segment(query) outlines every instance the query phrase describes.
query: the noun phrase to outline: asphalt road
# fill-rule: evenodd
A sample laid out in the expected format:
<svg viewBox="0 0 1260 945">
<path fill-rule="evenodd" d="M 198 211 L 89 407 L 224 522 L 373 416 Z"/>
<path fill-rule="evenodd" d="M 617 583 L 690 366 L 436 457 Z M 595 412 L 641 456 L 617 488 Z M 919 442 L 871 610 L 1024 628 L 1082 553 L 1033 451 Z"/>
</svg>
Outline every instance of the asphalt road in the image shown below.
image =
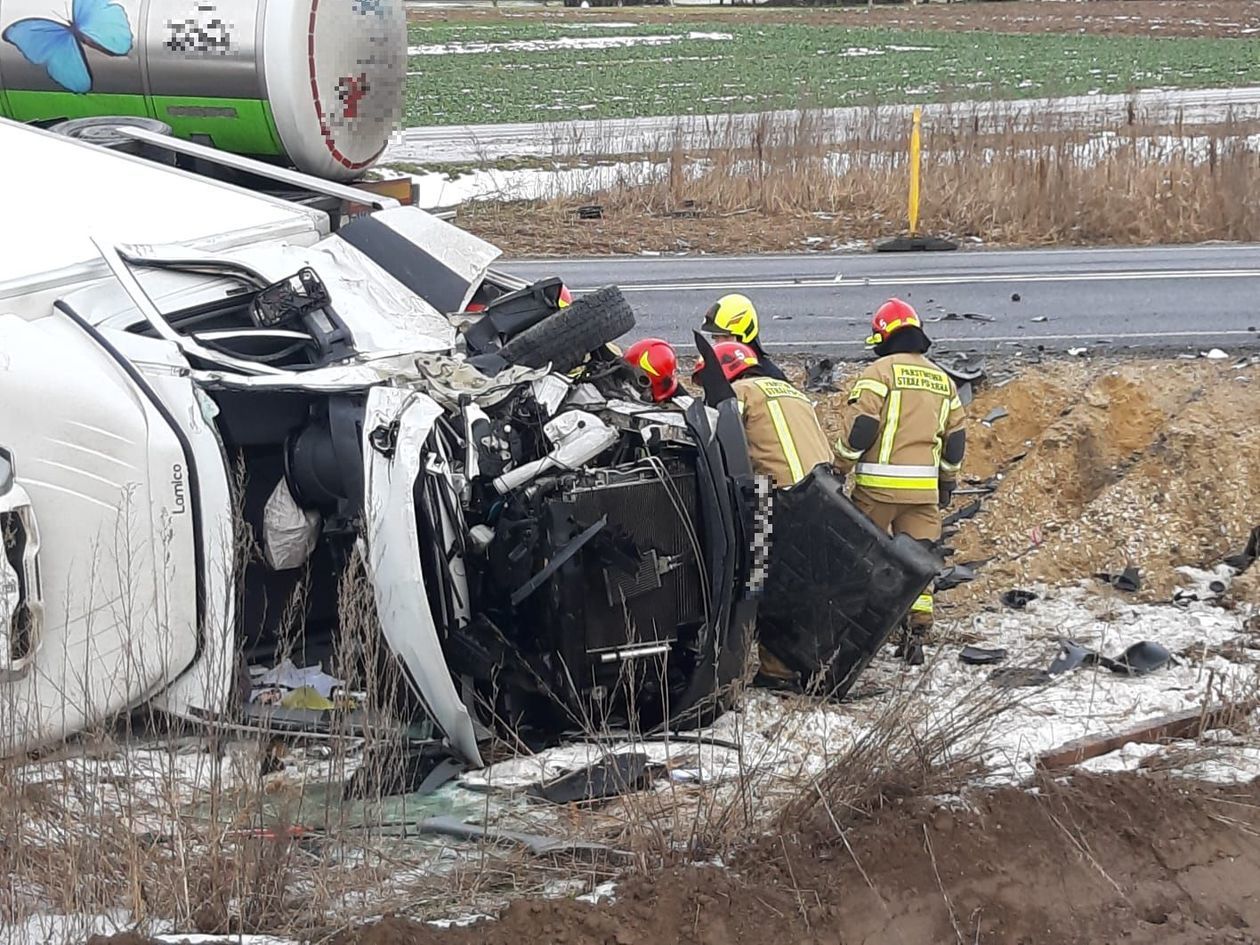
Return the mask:
<svg viewBox="0 0 1260 945">
<path fill-rule="evenodd" d="M 501 267 L 526 278 L 560 275 L 576 293 L 612 283 L 622 286 L 637 313 L 636 336 L 656 336 L 687 345 L 707 306 L 724 292 L 741 291 L 753 299 L 762 318 L 763 343 L 774 350 L 854 356 L 863 350 L 871 311 L 894 294 L 916 305 L 940 351 L 1062 352 L 1083 346 L 1091 353 L 1123 351 L 1202 352 L 1217 347 L 1230 351 L 1260 348 L 1260 245 L 1207 245 L 1182 247 L 1003 251 L 977 250 L 926 253 L 719 257 L 714 256 L 648 257 L 509 261 Z"/>
</svg>

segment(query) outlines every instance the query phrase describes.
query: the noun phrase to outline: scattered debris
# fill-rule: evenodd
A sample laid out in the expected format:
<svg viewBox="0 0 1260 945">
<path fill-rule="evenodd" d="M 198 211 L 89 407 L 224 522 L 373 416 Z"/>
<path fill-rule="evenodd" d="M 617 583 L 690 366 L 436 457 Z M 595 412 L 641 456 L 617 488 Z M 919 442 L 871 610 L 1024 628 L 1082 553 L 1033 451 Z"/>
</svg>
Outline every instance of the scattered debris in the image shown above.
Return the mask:
<svg viewBox="0 0 1260 945">
<path fill-rule="evenodd" d="M 838 366 L 832 359 L 826 358 L 806 362 L 806 378 L 803 386 L 806 391 L 816 393 L 839 391 L 839 381 Z"/>
<path fill-rule="evenodd" d="M 1201 352 L 1201 357 L 1211 360 L 1223 360 L 1228 358 L 1229 356 L 1226 352 L 1218 348 L 1214 348 L 1206 352 Z"/>
<path fill-rule="evenodd" d="M 1044 323 L 1048 321 L 1048 316 L 1042 315 L 1034 316 L 1031 320 L 1031 322 L 1036 323 Z"/>
<path fill-rule="evenodd" d="M 1112 660 L 1100 659 L 1099 663 L 1114 672 L 1130 675 L 1141 675 L 1161 669 L 1169 663 L 1173 657 L 1166 647 L 1149 641 L 1140 641 L 1128 647 L 1119 657 Z"/>
<path fill-rule="evenodd" d="M 1023 609 L 1030 603 L 1038 599 L 1038 595 L 1030 591 L 1019 589 L 1012 589 L 1003 593 L 1000 598 L 1002 603 L 1006 606 L 1012 609 Z"/>
<path fill-rule="evenodd" d="M 1111 586 L 1120 591 L 1131 593 L 1138 591 L 1141 586 L 1141 576 L 1139 567 L 1129 565 L 1121 573 L 1100 572 L 1093 574 L 1096 579 Z"/>
<path fill-rule="evenodd" d="M 1037 766 L 1046 771 L 1072 766 L 1082 761 L 1108 753 L 1131 743 L 1142 743 L 1198 737 L 1207 730 L 1234 727 L 1256 709 L 1256 702 L 1237 704 L 1222 704 L 1172 714 L 1149 720 L 1123 732 L 1111 735 L 1091 736 L 1073 741 L 1038 757 Z"/>
<path fill-rule="evenodd" d="M 986 426 L 990 427 L 997 421 L 1010 415 L 1004 407 L 995 407 L 980 421 Z"/>
<path fill-rule="evenodd" d="M 527 792 L 530 796 L 560 805 L 586 801 L 599 800 L 639 791 L 647 787 L 652 779 L 648 769 L 648 757 L 641 753 L 617 753 L 609 756 L 586 767 L 566 774 L 552 781 L 531 787 Z"/>
<path fill-rule="evenodd" d="M 994 322 L 996 319 L 992 316 L 985 314 L 970 312 L 962 315 L 964 319 L 983 322 Z"/>
<path fill-rule="evenodd" d="M 1060 639 L 1060 653 L 1047 669 L 1050 675 L 1059 675 L 1084 666 L 1101 666 L 1115 673 L 1125 675 L 1144 675 L 1164 667 L 1174 658 L 1166 647 L 1149 641 L 1141 641 L 1130 646 L 1118 658 L 1109 658 L 1068 639 Z"/>
<path fill-rule="evenodd" d="M 979 381 L 986 376 L 986 360 L 982 357 L 964 353 L 951 356 L 939 356 L 934 358 L 935 363 L 954 379 L 956 383 L 971 382 Z"/>
<path fill-rule="evenodd" d="M 1253 527 L 1244 550 L 1238 554 L 1229 556 L 1222 560 L 1224 564 L 1239 574 L 1245 573 L 1260 555 L 1260 525 Z"/>
<path fill-rule="evenodd" d="M 1070 356 L 1077 357 L 1083 356 L 1088 352 L 1088 348 L 1081 346 L 1083 347 L 1073 347 L 1068 349 L 1067 352 Z"/>
<path fill-rule="evenodd" d="M 560 854 L 578 854 L 616 856 L 616 851 L 602 843 L 560 838 L 506 830 L 495 830 L 484 826 L 466 823 L 454 817 L 445 816 L 425 819 L 415 825 L 417 833 L 441 836 L 464 840 L 481 840 L 493 843 L 513 843 L 519 845 L 535 856 L 546 856 Z"/>
<path fill-rule="evenodd" d="M 575 210 L 575 214 L 579 220 L 598 220 L 603 219 L 604 214 L 602 205 L 595 204 L 579 206 Z"/>
<path fill-rule="evenodd" d="M 959 658 L 961 662 L 970 665 L 988 665 L 1002 661 L 1007 657 L 1007 650 L 1003 648 L 984 648 L 971 645 L 967 645 L 960 651 Z"/>
<path fill-rule="evenodd" d="M 942 591 L 951 589 L 967 582 L 973 581 L 976 577 L 976 572 L 971 568 L 962 564 L 947 567 L 940 572 L 935 582 L 936 589 Z"/>
<path fill-rule="evenodd" d="M 946 516 L 942 521 L 943 526 L 952 525 L 964 520 L 974 517 L 981 509 L 981 504 L 980 500 L 974 500 L 969 504 Z"/>
</svg>

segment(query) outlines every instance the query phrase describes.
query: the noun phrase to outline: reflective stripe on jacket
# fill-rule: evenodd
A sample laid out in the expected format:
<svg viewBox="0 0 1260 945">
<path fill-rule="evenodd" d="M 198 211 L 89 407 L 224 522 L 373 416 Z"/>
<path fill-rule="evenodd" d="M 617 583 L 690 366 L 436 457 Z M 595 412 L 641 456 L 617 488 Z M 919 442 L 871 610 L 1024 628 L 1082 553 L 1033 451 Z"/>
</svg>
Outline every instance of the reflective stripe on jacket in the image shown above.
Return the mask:
<svg viewBox="0 0 1260 945">
<path fill-rule="evenodd" d="M 842 422 L 842 433 L 835 445 L 838 466 L 854 472 L 854 484 L 882 502 L 905 504 L 937 502 L 939 478 L 955 479 L 962 463 L 948 463 L 942 457 L 945 441 L 963 426 L 965 415 L 955 384 L 948 375 L 923 355 L 904 353 L 882 357 L 867 367 L 852 387 Z M 879 421 L 874 443 L 865 449 L 856 449 L 848 443 L 855 420 L 864 416 Z"/>
<path fill-rule="evenodd" d="M 754 473 L 770 476 L 777 488 L 789 487 L 800 481 L 818 464 L 832 462 L 832 450 L 809 398 L 786 381 L 765 377 L 735 379 L 732 385 L 738 400 Z"/>
</svg>

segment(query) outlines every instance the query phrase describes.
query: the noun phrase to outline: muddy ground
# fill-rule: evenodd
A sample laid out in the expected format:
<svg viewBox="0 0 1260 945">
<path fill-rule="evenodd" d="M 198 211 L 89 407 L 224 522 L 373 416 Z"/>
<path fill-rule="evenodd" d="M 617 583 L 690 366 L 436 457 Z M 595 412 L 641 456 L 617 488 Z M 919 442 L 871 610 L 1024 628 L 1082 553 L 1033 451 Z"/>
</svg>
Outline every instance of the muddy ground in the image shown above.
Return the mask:
<svg viewBox="0 0 1260 945">
<path fill-rule="evenodd" d="M 949 943 L 1191 945 L 1258 942 L 1260 920 L 1260 784 L 1230 789 L 1125 775 L 1102 778 L 1079 774 L 1069 783 L 1044 782 L 1035 793 L 1010 789 L 980 797 L 971 808 L 947 809 L 927 800 L 887 798 L 884 806 L 865 816 L 848 815 L 842 836 L 831 822 L 806 822 L 740 855 L 727 869 L 692 865 L 671 868 L 622 884 L 613 902 L 592 905 L 574 900 L 518 901 L 496 921 L 447 931 L 394 916 L 335 938 L 336 945 L 512 945 L 523 941 L 565 945 L 743 945 L 828 945 Z"/>
<path fill-rule="evenodd" d="M 1048 3 L 1034 0 L 1001 3 L 934 3 L 923 5 L 881 5 L 870 11 L 862 7 L 834 7 L 826 9 L 679 7 L 665 9 L 628 7 L 579 10 L 554 7 L 539 10 L 503 9 L 409 9 L 408 16 L 414 22 L 469 22 L 520 21 L 522 17 L 599 18 L 639 22 L 677 21 L 681 19 L 711 20 L 730 15 L 769 23 L 832 23 L 852 21 L 852 25 L 902 28 L 1019 33 L 1093 33 L 1168 36 L 1248 37 L 1260 32 L 1260 5 L 1248 0 L 1202 0 L 1191 4 L 1181 0 L 1097 0 L 1087 3 Z"/>
</svg>

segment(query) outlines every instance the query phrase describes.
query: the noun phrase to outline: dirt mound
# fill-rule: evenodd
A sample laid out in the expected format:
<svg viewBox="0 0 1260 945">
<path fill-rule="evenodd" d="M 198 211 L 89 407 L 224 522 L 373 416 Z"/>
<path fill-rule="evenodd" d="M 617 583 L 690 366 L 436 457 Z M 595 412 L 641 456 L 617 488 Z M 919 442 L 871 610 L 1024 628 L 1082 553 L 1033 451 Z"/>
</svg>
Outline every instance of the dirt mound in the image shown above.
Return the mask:
<svg viewBox="0 0 1260 945">
<path fill-rule="evenodd" d="M 987 561 L 978 580 L 941 595 L 946 613 L 964 611 L 981 602 L 993 602 L 1003 590 L 1039 581 L 1060 586 L 1133 563 L 1142 569 L 1144 585 L 1138 599 L 1167 600 L 1179 581 L 1178 566 L 1210 567 L 1241 547 L 1254 524 L 1260 523 L 1260 424 L 1260 370 L 1207 361 L 1163 360 L 1083 362 L 1073 360 L 1030 366 L 1008 383 L 983 388 L 969 408 L 966 478 L 975 481 L 1001 476 L 996 493 L 983 498 L 981 514 L 963 522 L 950 542 L 956 562 Z M 828 394 L 818 406 L 829 435 L 838 433 L 845 394 Z M 998 406 L 1008 413 L 988 426 L 981 421 Z M 959 495 L 952 509 L 968 505 L 976 496 Z"/>
<path fill-rule="evenodd" d="M 1167 599 L 1178 582 L 1178 566 L 1210 567 L 1240 546 L 1260 516 L 1254 497 L 1260 493 L 1260 430 L 1253 421 L 1260 412 L 1260 377 L 1254 368 L 1238 369 L 1205 363 L 1164 361 L 1105 366 L 1089 371 L 1053 366 L 981 395 L 972 411 L 973 476 L 1007 469 L 996 494 L 984 502 L 984 513 L 963 524 L 953 543 L 959 560 L 995 559 L 959 598 L 997 592 L 1014 584 L 1036 581 L 1060 584 L 1134 564 L 1144 571 L 1144 599 Z M 1004 405 L 1012 415 L 987 431 L 977 420 L 993 405 Z M 1019 451 L 1001 436 L 1025 437 Z M 1061 402 L 1057 417 L 1047 415 Z M 1009 434 L 1000 427 L 1013 420 Z"/>
<path fill-rule="evenodd" d="M 828 816 L 818 826 L 764 840 L 726 868 L 686 865 L 620 884 L 615 902 L 595 905 L 573 900 L 517 901 L 496 921 L 448 931 L 398 917 L 340 935 L 334 945 L 515 945 L 522 940 L 581 945 L 781 943 L 807 945 L 946 942 L 1017 943 L 1093 943 L 1122 940 L 1135 944 L 1256 942 L 1253 930 L 1260 928 L 1260 807 L 1260 786 L 1227 789 L 1131 776 L 1100 778 L 1080 774 L 1069 787 L 1047 781 L 1038 794 L 1009 789 L 971 799 L 968 808 L 946 809 L 920 799 L 891 804 L 839 838 Z"/>
</svg>

